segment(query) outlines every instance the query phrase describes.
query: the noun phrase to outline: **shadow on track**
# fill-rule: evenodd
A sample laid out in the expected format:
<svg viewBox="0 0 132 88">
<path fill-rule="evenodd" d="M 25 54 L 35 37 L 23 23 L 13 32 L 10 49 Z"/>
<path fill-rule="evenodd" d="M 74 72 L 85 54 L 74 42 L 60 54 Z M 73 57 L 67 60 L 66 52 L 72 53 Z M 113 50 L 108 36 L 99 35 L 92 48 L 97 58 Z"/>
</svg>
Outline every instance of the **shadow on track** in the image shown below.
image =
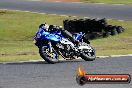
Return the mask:
<svg viewBox="0 0 132 88">
<path fill-rule="evenodd" d="M 5 65 L 26 65 L 26 64 L 29 65 L 29 64 L 49 64 L 49 65 L 52 65 L 52 64 L 50 64 L 44 61 L 34 61 L 34 62 L 10 62 L 9 63 L 7 62 L 7 63 L 0 63 L 0 64 L 5 64 Z M 80 59 L 80 60 L 63 60 L 63 61 L 61 61 L 55 64 L 62 64 L 62 63 L 78 63 L 78 62 L 85 62 L 85 61 Z M 53 65 L 54 65 L 54 64 Z"/>
</svg>

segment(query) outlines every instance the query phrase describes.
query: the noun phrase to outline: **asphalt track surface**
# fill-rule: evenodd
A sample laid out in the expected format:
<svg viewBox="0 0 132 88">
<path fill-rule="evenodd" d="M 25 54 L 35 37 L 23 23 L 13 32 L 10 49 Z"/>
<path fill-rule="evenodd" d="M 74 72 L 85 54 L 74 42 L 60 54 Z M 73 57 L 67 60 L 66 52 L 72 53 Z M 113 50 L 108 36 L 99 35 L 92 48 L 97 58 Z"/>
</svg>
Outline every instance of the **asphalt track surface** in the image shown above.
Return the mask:
<svg viewBox="0 0 132 88">
<path fill-rule="evenodd" d="M 84 68 L 88 74 L 93 74 L 91 73 L 98 74 L 111 74 L 109 73 L 116 74 L 128 74 L 132 75 L 132 57 L 118 57 L 114 58 L 110 57 L 112 58 L 99 58 L 92 62 L 88 62 L 81 60 L 67 61 L 63 61 L 59 63 L 55 64 L 47 64 L 47 63 L 42 61 L 38 62 L 17 63 L 0 64 L 0 88 L 132 88 L 132 83 L 128 84 L 87 84 L 83 86 L 81 86 L 77 84 L 75 79 L 76 79 L 77 68 L 80 66 Z"/>
<path fill-rule="evenodd" d="M 87 17 L 100 18 L 108 18 L 124 20 L 132 20 L 132 5 L 110 5 L 106 4 L 108 5 L 102 4 L 92 4 L 76 3 L 62 3 L 64 2 L 60 3 L 53 2 L 51 3 L 52 2 L 38 1 L 34 1 L 18 0 L 0 0 L 0 9 L 9 9 L 20 10 L 38 12 L 44 13 L 57 14 L 71 15 Z"/>
</svg>

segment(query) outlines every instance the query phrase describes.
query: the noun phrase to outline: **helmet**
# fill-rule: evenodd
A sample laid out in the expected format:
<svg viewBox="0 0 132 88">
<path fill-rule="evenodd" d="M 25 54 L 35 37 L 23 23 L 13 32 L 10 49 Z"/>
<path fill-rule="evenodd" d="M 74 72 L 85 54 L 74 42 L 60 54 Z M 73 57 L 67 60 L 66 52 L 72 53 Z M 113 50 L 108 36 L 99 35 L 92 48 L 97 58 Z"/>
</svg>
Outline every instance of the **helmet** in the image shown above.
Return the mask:
<svg viewBox="0 0 132 88">
<path fill-rule="evenodd" d="M 41 28 L 46 31 L 48 31 L 49 27 L 50 26 L 46 23 L 44 23 L 40 25 L 39 28 Z"/>
</svg>

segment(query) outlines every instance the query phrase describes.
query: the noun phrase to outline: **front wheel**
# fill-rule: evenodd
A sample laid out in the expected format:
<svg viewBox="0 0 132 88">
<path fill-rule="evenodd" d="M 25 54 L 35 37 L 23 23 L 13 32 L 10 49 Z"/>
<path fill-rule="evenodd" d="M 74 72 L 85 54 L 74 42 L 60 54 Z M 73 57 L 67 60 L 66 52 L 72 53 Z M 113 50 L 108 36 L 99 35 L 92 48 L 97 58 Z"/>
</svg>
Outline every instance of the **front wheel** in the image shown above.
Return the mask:
<svg viewBox="0 0 132 88">
<path fill-rule="evenodd" d="M 59 58 L 58 54 L 54 49 L 52 46 L 52 53 L 49 48 L 50 47 L 44 46 L 39 48 L 39 53 L 42 58 L 47 62 L 53 64 L 59 62 L 58 58 Z"/>
<path fill-rule="evenodd" d="M 91 61 L 95 60 L 96 56 L 95 54 L 95 50 L 93 49 L 89 50 L 91 51 L 85 50 L 84 49 L 80 55 L 80 57 L 86 61 Z"/>
</svg>

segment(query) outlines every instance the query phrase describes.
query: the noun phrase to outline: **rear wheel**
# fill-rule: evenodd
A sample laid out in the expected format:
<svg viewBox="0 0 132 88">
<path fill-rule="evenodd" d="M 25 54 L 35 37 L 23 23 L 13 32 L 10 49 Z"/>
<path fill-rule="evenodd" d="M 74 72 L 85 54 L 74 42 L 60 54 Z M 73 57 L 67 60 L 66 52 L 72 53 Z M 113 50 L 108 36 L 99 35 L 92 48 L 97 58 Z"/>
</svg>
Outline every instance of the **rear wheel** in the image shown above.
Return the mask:
<svg viewBox="0 0 132 88">
<path fill-rule="evenodd" d="M 53 64 L 59 62 L 58 57 L 59 57 L 57 52 L 55 51 L 53 47 L 52 48 L 52 53 L 50 50 L 47 46 L 44 46 L 39 48 L 39 53 L 42 58 L 47 62 Z"/>
</svg>

